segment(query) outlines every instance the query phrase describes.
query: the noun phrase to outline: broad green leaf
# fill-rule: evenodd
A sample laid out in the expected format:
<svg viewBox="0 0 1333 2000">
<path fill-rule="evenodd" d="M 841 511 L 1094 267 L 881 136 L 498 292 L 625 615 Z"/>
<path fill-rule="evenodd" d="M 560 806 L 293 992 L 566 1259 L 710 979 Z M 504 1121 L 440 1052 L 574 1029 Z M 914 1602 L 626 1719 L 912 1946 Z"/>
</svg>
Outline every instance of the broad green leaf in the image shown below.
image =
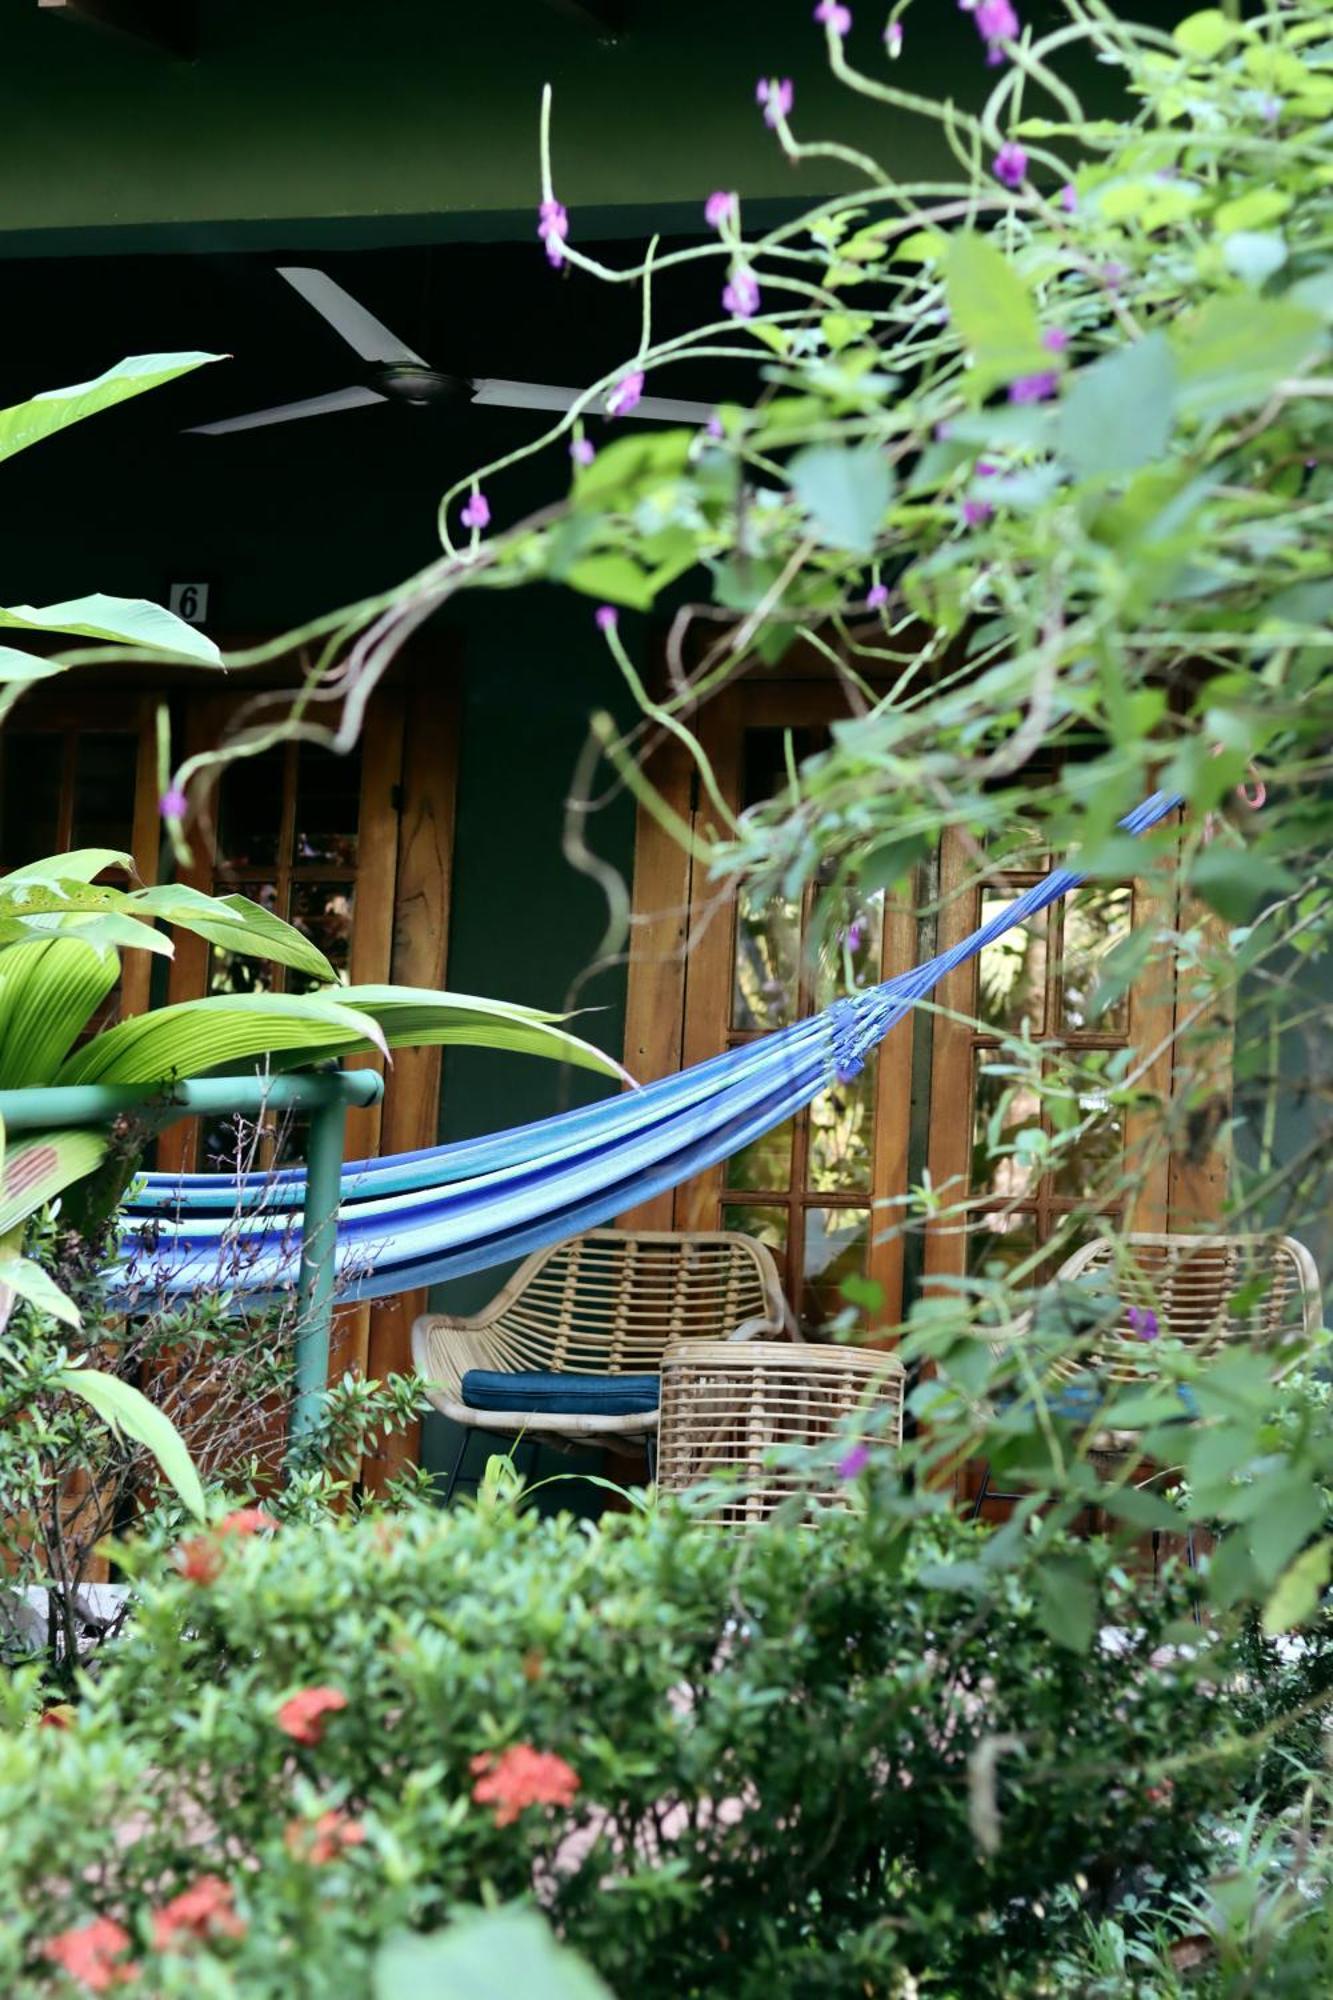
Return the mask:
<svg viewBox="0 0 1333 2000">
<path fill-rule="evenodd" d="M 1284 300 L 1235 296 L 1214 298 L 1172 334 L 1178 372 L 1177 407 L 1182 412 L 1205 420 L 1234 414 L 1263 402 L 1281 381 L 1301 371 L 1327 341 L 1319 315 Z"/>
<path fill-rule="evenodd" d="M 606 511 L 628 511 L 647 489 L 675 479 L 685 470 L 695 435 L 693 430 L 678 429 L 641 433 L 618 439 L 601 447 L 590 465 L 575 473 L 574 496 L 580 509 L 590 500 Z"/>
<path fill-rule="evenodd" d="M 586 557 L 572 565 L 563 579 L 569 586 L 583 593 L 614 604 L 641 611 L 650 609 L 656 592 L 653 581 L 635 561 L 626 555 L 612 552 Z"/>
<path fill-rule="evenodd" d="M 183 884 L 169 884 L 135 893 L 132 907 L 188 930 L 229 951 L 273 961 L 298 970 L 332 985 L 337 977 L 334 968 L 308 937 L 263 907 L 239 893 L 216 898 Z"/>
<path fill-rule="evenodd" d="M 1284 295 L 1287 300 L 1320 315 L 1326 321 L 1333 320 L 1333 266 L 1311 274 L 1297 281 Z"/>
<path fill-rule="evenodd" d="M 74 1183 L 95 1170 L 107 1153 L 109 1142 L 104 1135 L 84 1130 L 32 1134 L 8 1146 L 0 1190 L 0 1237 L 8 1233 Z"/>
<path fill-rule="evenodd" d="M 1060 452 L 1081 480 L 1132 472 L 1164 455 L 1171 434 L 1176 370 L 1170 346 L 1164 334 L 1155 332 L 1105 355 L 1075 376 L 1062 402 L 1058 435 Z"/>
<path fill-rule="evenodd" d="M 610 1990 L 577 1954 L 557 1942 L 545 1920 L 535 1910 L 502 1908 L 482 1913 L 462 1915 L 444 1931 L 390 1939 L 378 1950 L 374 1970 L 373 2000 L 613 2000 Z"/>
<path fill-rule="evenodd" d="M 117 912 L 93 913 L 53 911 L 0 921 L 0 946 L 46 935 L 79 940 L 108 952 L 123 949 L 144 949 L 169 959 L 173 954 L 173 946 L 166 936 L 140 921 Z"/>
<path fill-rule="evenodd" d="M 26 630 L 59 633 L 131 645 L 211 665 L 221 665 L 222 656 L 216 645 L 197 629 L 159 605 L 143 599 L 128 599 L 93 593 L 81 598 L 42 607 L 23 605 L 0 609 L 0 625 Z"/>
<path fill-rule="evenodd" d="M 930 842 L 924 835 L 911 835 L 880 843 L 870 849 L 858 869 L 856 878 L 859 891 L 867 894 L 889 889 L 901 882 L 929 851 Z"/>
<path fill-rule="evenodd" d="M 1302 1624 L 1313 1614 L 1328 1583 L 1333 1562 L 1333 1544 L 1326 1540 L 1305 1549 L 1290 1565 L 1280 1578 L 1265 1604 L 1262 1617 L 1263 1629 L 1270 1637 L 1282 1634 Z"/>
<path fill-rule="evenodd" d="M 945 263 L 946 294 L 953 323 L 973 359 L 978 392 L 983 394 L 996 385 L 1050 366 L 1050 355 L 1042 348 L 1038 316 L 1031 297 L 1010 262 L 990 242 L 977 234 L 960 234 L 952 240 Z"/>
<path fill-rule="evenodd" d="M 0 891 L 9 892 L 15 885 L 34 881 L 42 883 L 74 883 L 91 884 L 98 874 L 111 867 L 122 867 L 128 871 L 134 868 L 134 857 L 127 852 L 102 848 L 77 849 L 26 863 L 0 878 Z"/>
<path fill-rule="evenodd" d="M 1213 224 L 1219 235 L 1224 237 L 1233 233 L 1261 230 L 1287 213 L 1291 206 L 1291 196 L 1279 189 L 1267 187 L 1254 187 L 1237 197 L 1220 204 L 1213 214 Z"/>
<path fill-rule="evenodd" d="M 16 1255 L 0 1255 L 0 1286 L 22 1298 L 39 1310 L 63 1323 L 78 1328 L 81 1318 L 78 1308 L 44 1268 L 33 1260 Z"/>
<path fill-rule="evenodd" d="M 1055 1556 L 1047 1555 L 1037 1576 L 1037 1616 L 1043 1628 L 1057 1644 L 1079 1654 L 1087 1652 L 1095 1635 L 1098 1600 L 1095 1584 L 1088 1562 L 1079 1556 Z"/>
<path fill-rule="evenodd" d="M 1296 887 L 1293 879 L 1284 867 L 1260 853 L 1213 842 L 1196 857 L 1190 873 L 1190 887 L 1214 910 L 1230 924 L 1247 923 L 1261 906 Z"/>
<path fill-rule="evenodd" d="M 0 1089 L 44 1086 L 53 1082 L 62 1063 L 94 1013 L 115 987 L 119 969 L 114 952 L 98 950 L 83 940 L 60 938 L 27 940 L 0 950 Z"/>
<path fill-rule="evenodd" d="M 473 996 L 387 985 L 363 985 L 339 989 L 341 1001 L 378 1022 L 390 1048 L 421 1045 L 455 1045 L 496 1048 L 560 1061 L 632 1084 L 634 1080 L 616 1059 L 562 1027 L 563 1015 Z"/>
<path fill-rule="evenodd" d="M 1227 269 L 1249 286 L 1258 289 L 1286 263 L 1288 246 L 1280 233 L 1269 231 L 1235 231 L 1226 237 L 1223 243 L 1223 256 Z"/>
<path fill-rule="evenodd" d="M 0 646 L 0 722 L 4 719 L 16 705 L 27 688 L 35 683 L 52 677 L 66 670 L 60 663 L 39 658 L 6 646 Z"/>
<path fill-rule="evenodd" d="M 1175 27 L 1172 38 L 1184 53 L 1206 60 L 1217 55 L 1244 31 L 1238 22 L 1230 19 L 1218 9 L 1207 9 L 1188 16 Z"/>
<path fill-rule="evenodd" d="M 815 445 L 798 452 L 786 467 L 796 497 L 824 545 L 862 555 L 871 554 L 893 492 L 889 464 L 881 451 L 874 447 L 848 448 L 836 445 Z"/>
<path fill-rule="evenodd" d="M 206 352 L 189 351 L 127 357 L 93 380 L 63 388 L 40 392 L 27 402 L 0 411 L 0 459 L 4 459 L 78 421 L 224 357 Z"/>
<path fill-rule="evenodd" d="M 202 1521 L 206 1516 L 205 1497 L 200 1479 L 184 1442 L 169 1418 L 134 1386 L 102 1371 L 84 1367 L 72 1367 L 57 1378 L 63 1387 L 89 1404 L 96 1414 L 114 1430 L 147 1447 L 163 1475 L 190 1513 Z"/>
<path fill-rule="evenodd" d="M 1324 1503 L 1312 1480 L 1292 1473 L 1285 1480 L 1271 1477 L 1264 1482 L 1264 1501 L 1247 1528 L 1249 1552 L 1261 1581 L 1271 1585 L 1310 1537 L 1318 1532 L 1324 1522 Z"/>
<path fill-rule="evenodd" d="M 253 993 L 216 996 L 178 1003 L 115 1024 L 71 1055 L 51 1080 L 58 1083 L 166 1083 L 248 1065 L 261 1058 L 287 1058 L 286 1064 L 372 1048 L 384 1049 L 384 1039 L 373 1018 L 325 994 L 296 995 Z"/>
</svg>

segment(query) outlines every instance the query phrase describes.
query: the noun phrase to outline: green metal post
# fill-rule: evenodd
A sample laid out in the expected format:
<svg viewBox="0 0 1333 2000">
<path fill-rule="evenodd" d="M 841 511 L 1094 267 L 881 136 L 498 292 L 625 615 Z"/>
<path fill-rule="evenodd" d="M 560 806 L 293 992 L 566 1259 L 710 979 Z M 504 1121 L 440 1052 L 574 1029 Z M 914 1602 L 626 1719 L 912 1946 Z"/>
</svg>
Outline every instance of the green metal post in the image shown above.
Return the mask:
<svg viewBox="0 0 1333 2000">
<path fill-rule="evenodd" d="M 313 1111 L 309 1127 L 294 1363 L 294 1388 L 289 1439 L 294 1446 L 309 1433 L 317 1421 L 319 1402 L 327 1384 L 336 1271 L 336 1224 L 340 1196 L 347 1104 L 341 1092 L 335 1092 Z"/>
</svg>

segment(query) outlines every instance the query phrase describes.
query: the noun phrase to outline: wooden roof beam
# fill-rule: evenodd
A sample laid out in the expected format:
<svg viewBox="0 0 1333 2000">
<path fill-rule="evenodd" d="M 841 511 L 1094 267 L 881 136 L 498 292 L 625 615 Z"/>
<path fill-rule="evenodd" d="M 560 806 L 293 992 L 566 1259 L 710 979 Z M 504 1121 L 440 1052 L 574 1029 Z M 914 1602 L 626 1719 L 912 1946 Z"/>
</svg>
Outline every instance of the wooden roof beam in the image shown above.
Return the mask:
<svg viewBox="0 0 1333 2000">
<path fill-rule="evenodd" d="M 178 57 L 192 58 L 197 51 L 198 29 L 197 0 L 37 0 L 38 9 L 114 31 Z"/>
</svg>

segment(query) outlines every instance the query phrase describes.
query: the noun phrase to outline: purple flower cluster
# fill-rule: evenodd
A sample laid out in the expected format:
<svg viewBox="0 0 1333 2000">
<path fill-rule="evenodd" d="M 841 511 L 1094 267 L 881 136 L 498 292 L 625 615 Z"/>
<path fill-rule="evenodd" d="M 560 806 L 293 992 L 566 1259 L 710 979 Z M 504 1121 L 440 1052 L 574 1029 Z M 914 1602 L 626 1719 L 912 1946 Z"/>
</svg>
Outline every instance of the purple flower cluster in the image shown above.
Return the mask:
<svg viewBox="0 0 1333 2000">
<path fill-rule="evenodd" d="M 584 436 L 572 440 L 569 449 L 571 457 L 575 464 L 585 468 L 591 464 L 595 457 L 595 448 L 591 441 Z"/>
<path fill-rule="evenodd" d="M 790 79 L 771 79 L 761 78 L 756 87 L 756 101 L 763 109 L 764 124 L 774 129 L 781 120 L 789 117 L 794 101 L 794 88 Z"/>
<path fill-rule="evenodd" d="M 555 199 L 542 201 L 539 211 L 538 234 L 545 248 L 548 261 L 553 268 L 559 268 L 565 261 L 564 243 L 569 229 L 567 212 L 564 206 Z"/>
<path fill-rule="evenodd" d="M 738 198 L 735 192 L 723 190 L 716 190 L 708 196 L 704 206 L 704 216 L 706 224 L 710 227 L 721 231 L 726 224 L 733 220 L 737 212 Z"/>
<path fill-rule="evenodd" d="M 886 26 L 884 37 L 886 52 L 890 59 L 895 60 L 900 56 L 903 48 L 904 31 L 900 21 L 893 20 Z"/>
<path fill-rule="evenodd" d="M 1015 405 L 1029 405 L 1048 400 L 1057 394 L 1059 385 L 1059 371 L 1047 370 L 1019 377 L 1009 384 L 1008 401 Z"/>
<path fill-rule="evenodd" d="M 159 812 L 162 819 L 183 820 L 188 810 L 188 800 L 183 790 L 176 786 L 171 786 L 159 799 Z"/>
<path fill-rule="evenodd" d="M 816 21 L 830 28 L 834 35 L 841 39 L 849 33 L 852 25 L 852 18 L 849 8 L 839 0 L 818 0 L 813 16 Z"/>
<path fill-rule="evenodd" d="M 753 273 L 746 266 L 738 266 L 722 293 L 723 309 L 734 317 L 743 320 L 751 319 L 759 309 L 761 300 L 759 285 Z"/>
<path fill-rule="evenodd" d="M 1135 1306 L 1129 1306 L 1126 1311 L 1126 1321 L 1135 1338 L 1146 1342 L 1159 1338 L 1159 1322 L 1156 1314 L 1152 1309 Z"/>
<path fill-rule="evenodd" d="M 617 417 L 629 414 L 641 400 L 645 378 L 642 370 L 626 372 L 612 388 L 606 397 L 606 409 L 609 416 Z"/>
<path fill-rule="evenodd" d="M 618 622 L 618 614 L 616 608 L 608 604 L 603 604 L 598 607 L 595 613 L 595 623 L 604 634 L 609 634 L 616 629 Z"/>
<path fill-rule="evenodd" d="M 470 530 L 482 531 L 489 525 L 491 517 L 489 502 L 481 491 L 477 488 L 461 510 L 460 519 L 463 525 Z"/>
<path fill-rule="evenodd" d="M 973 0 L 973 4 L 968 4 L 968 0 L 959 0 L 965 10 L 973 13 L 977 29 L 986 46 L 988 66 L 997 66 L 1004 60 L 1002 43 L 1015 41 L 1020 33 L 1020 22 L 1010 0 Z"/>
<path fill-rule="evenodd" d="M 1007 141 L 998 149 L 993 166 L 995 177 L 1006 187 L 1015 190 L 1021 187 L 1027 175 L 1028 157 L 1024 148 L 1015 141 Z"/>
</svg>

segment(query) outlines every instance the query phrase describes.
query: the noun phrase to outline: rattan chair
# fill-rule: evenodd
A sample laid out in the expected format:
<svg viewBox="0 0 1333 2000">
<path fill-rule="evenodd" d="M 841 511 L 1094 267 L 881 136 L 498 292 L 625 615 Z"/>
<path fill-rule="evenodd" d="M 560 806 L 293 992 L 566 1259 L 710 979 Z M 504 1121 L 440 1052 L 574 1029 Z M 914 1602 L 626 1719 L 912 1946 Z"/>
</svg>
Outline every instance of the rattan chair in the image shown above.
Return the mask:
<svg viewBox="0 0 1333 2000">
<path fill-rule="evenodd" d="M 844 1434 L 850 1420 L 863 1419 L 871 1448 L 902 1443 L 904 1371 L 896 1357 L 883 1351 L 844 1346 L 807 1344 L 799 1347 L 758 1340 L 739 1347 L 726 1343 L 697 1341 L 672 1346 L 663 1357 L 658 1463 L 659 1494 L 680 1494 L 722 1475 L 735 1475 L 735 1486 L 708 1508 L 708 1520 L 729 1525 L 753 1525 L 797 1492 L 827 1504 L 847 1505 L 848 1480 L 829 1464 L 805 1467 L 786 1456 L 776 1465 L 772 1456 L 778 1447 L 819 1447 Z"/>
<path fill-rule="evenodd" d="M 1109 1383 L 1144 1382 L 1145 1341 L 1129 1315 L 1150 1312 L 1156 1316 L 1159 1337 L 1179 1341 L 1203 1355 L 1232 1340 L 1280 1352 L 1286 1340 L 1311 1334 L 1319 1327 L 1322 1309 L 1318 1273 L 1309 1249 L 1292 1237 L 1139 1232 L 1115 1241 L 1102 1237 L 1080 1247 L 1058 1268 L 1056 1283 L 1099 1276 L 1119 1289 L 1119 1319 L 1098 1335 L 1091 1348 L 1057 1363 L 1049 1375 L 1052 1387 L 1088 1375 Z M 1100 1432 L 1092 1448 L 1097 1459 L 1123 1458 L 1137 1443 L 1128 1433 Z M 993 1491 L 987 1462 L 972 1511 L 975 1518 L 987 1499 L 1012 1500 L 1018 1495 Z M 1015 1324 L 1010 1340 L 1021 1340 L 1033 1322 L 1028 1313 Z"/>
<path fill-rule="evenodd" d="M 433 1406 L 465 1429 L 445 1498 L 451 1497 L 472 1430 L 593 1445 L 633 1438 L 647 1442 L 651 1470 L 658 1409 L 617 1416 L 475 1408 L 462 1400 L 462 1379 L 469 1370 L 538 1371 L 595 1377 L 657 1372 L 664 1352 L 672 1342 L 799 1338 L 770 1251 L 755 1239 L 735 1232 L 622 1232 L 600 1229 L 529 1256 L 485 1309 L 472 1317 L 422 1316 L 413 1325 L 413 1358 Z"/>
</svg>

